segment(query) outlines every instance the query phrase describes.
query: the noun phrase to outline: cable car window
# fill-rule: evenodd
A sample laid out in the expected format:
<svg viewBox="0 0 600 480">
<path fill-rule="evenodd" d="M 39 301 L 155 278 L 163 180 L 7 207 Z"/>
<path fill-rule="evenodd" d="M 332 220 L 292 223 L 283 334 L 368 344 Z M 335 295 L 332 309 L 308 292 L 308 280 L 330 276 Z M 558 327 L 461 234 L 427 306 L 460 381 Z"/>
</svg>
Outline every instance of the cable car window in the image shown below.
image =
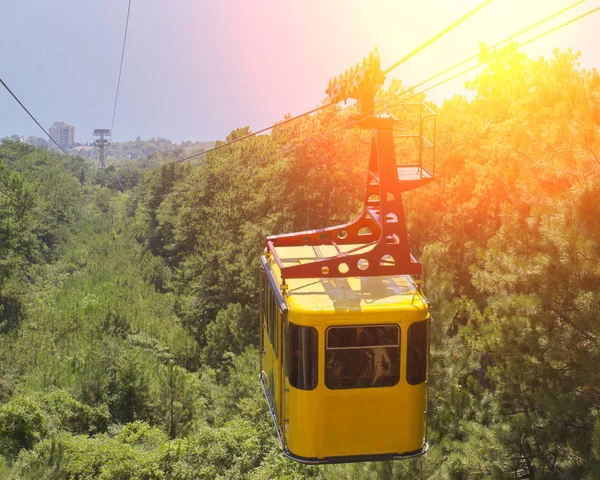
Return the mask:
<svg viewBox="0 0 600 480">
<path fill-rule="evenodd" d="M 410 325 L 408 329 L 407 354 L 407 368 L 406 377 L 408 384 L 415 385 L 422 383 L 426 380 L 427 356 L 427 334 L 428 320 L 424 320 Z"/>
<path fill-rule="evenodd" d="M 266 323 L 265 319 L 266 317 L 266 296 L 267 282 L 263 268 L 260 271 L 260 320 L 262 323 Z"/>
<path fill-rule="evenodd" d="M 288 342 L 286 365 L 286 374 L 289 379 L 290 385 L 296 388 L 304 390 L 312 390 L 317 386 L 318 378 L 318 334 L 315 328 L 296 325 L 290 322 L 288 328 L 287 338 Z"/>
<path fill-rule="evenodd" d="M 326 331 L 325 385 L 331 389 L 341 389 L 383 387 L 395 386 L 399 381 L 400 375 L 400 329 L 398 325 L 371 326 L 331 327 Z"/>
<path fill-rule="evenodd" d="M 278 321 L 278 316 L 279 310 L 274 296 L 270 288 L 268 290 L 268 297 L 267 320 L 267 327 L 268 335 L 269 339 L 274 351 L 275 357 L 278 357 L 278 337 L 277 333 Z"/>
</svg>

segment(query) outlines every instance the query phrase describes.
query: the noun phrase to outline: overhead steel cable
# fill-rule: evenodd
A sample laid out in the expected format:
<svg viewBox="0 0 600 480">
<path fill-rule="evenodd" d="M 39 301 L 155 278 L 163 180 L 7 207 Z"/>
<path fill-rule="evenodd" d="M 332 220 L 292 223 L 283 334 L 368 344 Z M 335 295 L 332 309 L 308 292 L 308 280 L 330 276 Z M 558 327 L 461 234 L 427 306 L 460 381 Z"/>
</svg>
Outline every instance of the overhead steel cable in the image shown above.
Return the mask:
<svg viewBox="0 0 600 480">
<path fill-rule="evenodd" d="M 124 35 L 121 56 L 118 78 L 116 91 L 113 109 L 110 131 L 110 137 L 112 134 L 116 113 L 118 100 L 123 67 L 126 44 L 128 29 L 131 7 L 131 0 L 129 0 L 128 5 Z"/>
<path fill-rule="evenodd" d="M 596 12 L 600 11 L 600 6 L 586 12 L 523 42 L 493 55 L 481 62 L 439 82 L 417 92 L 414 92 L 415 87 L 411 87 L 391 97 L 392 100 L 401 97 L 400 101 L 404 102 L 455 79 L 488 63 L 494 60 L 517 50 L 521 47 L 525 46 L 558 30 L 576 22 Z M 348 121 L 344 121 L 308 139 L 317 139 L 324 135 L 331 135 L 337 130 L 346 127 Z M 360 120 L 364 120 L 384 111 L 391 106 L 397 106 L 399 102 L 390 104 L 388 102 L 381 104 L 372 112 Z M 519 32 L 519 35 L 528 31 L 546 21 L 554 17 L 559 13 L 563 13 L 575 5 L 572 5 L 562 11 L 552 15 L 526 29 Z M 447 72 L 466 62 L 462 61 L 446 70 L 442 73 Z M 421 86 L 442 74 L 438 74 L 420 83 Z M 505 43 L 517 35 L 514 35 L 502 41 L 497 43 L 496 46 Z M 300 148 L 304 142 L 300 142 L 296 148 Z M 269 157 L 269 161 L 274 157 Z M 582 3 L 581 1 L 576 4 Z M 285 151 L 284 154 L 289 152 Z M 406 96 L 408 94 L 412 95 Z"/>
<path fill-rule="evenodd" d="M 407 55 L 384 71 L 383 74 L 386 75 L 391 71 L 417 54 L 462 23 L 467 20 L 491 3 L 494 0 L 486 0 L 480 4 L 462 17 L 446 28 L 409 54 Z"/>
<path fill-rule="evenodd" d="M 517 50 L 522 47 L 531 43 L 592 14 L 600 11 L 600 7 L 597 7 L 546 31 L 532 38 L 500 52 L 473 66 L 463 70 L 452 76 L 445 79 L 418 92 L 414 92 L 414 87 L 405 90 L 392 97 L 393 100 L 402 97 L 400 101 L 389 105 L 388 103 L 380 105 L 370 114 L 360 120 L 364 120 L 384 111 L 391 106 L 398 106 L 400 102 L 409 100 L 443 84 L 453 80 L 494 60 Z M 324 135 L 328 136 L 336 132 L 335 131 L 346 127 L 347 123 L 346 121 L 336 125 L 312 138 L 317 139 Z M 440 75 L 439 74 L 419 84 L 421 85 Z M 446 72 L 456 68 L 458 64 L 446 70 Z M 520 32 L 523 33 L 535 27 L 533 26 Z M 545 21 L 556 16 L 554 13 L 553 15 L 543 20 Z M 506 43 L 509 39 L 504 40 L 498 44 Z M 303 142 L 296 147 L 298 148 L 302 147 Z M 542 21 L 534 25 L 537 26 L 544 22 Z M 269 157 L 268 162 L 274 157 Z M 283 154 L 288 153 L 286 150 Z M 459 63 L 464 64 L 464 61 Z M 404 96 L 411 93 L 411 95 Z"/>
<path fill-rule="evenodd" d="M 491 56 L 478 64 L 463 70 L 452 76 L 417 92 L 414 92 L 415 86 L 411 87 L 393 96 L 390 100 L 398 99 L 402 96 L 401 101 L 409 100 L 430 90 L 459 77 L 494 60 L 517 50 L 521 47 L 529 44 L 600 10 L 599 6 L 546 31 L 532 38 Z M 301 148 L 309 143 L 330 135 L 347 127 L 347 120 L 346 120 L 280 151 L 255 164 L 255 167 L 261 167 L 275 159 Z M 566 11 L 582 1 L 580 1 L 544 19 L 496 44 L 495 46 L 505 43 L 547 21 Z M 391 106 L 397 106 L 398 102 L 389 105 L 389 101 L 384 104 L 380 104 L 372 113 L 361 119 L 363 120 L 369 118 L 374 115 L 382 112 Z M 441 73 L 431 77 L 420 84 L 422 85 L 463 64 L 469 60 L 464 60 L 449 68 Z M 217 183 L 225 177 L 231 176 L 235 171 L 231 171 L 225 176 L 210 182 L 206 182 L 206 186 L 211 186 Z M 151 197 L 155 198 L 165 197 L 171 194 L 165 194 Z M 477 58 L 477 54 L 469 59 Z"/>
<path fill-rule="evenodd" d="M 544 37 L 549 34 L 553 33 L 558 30 L 576 22 L 596 12 L 600 11 L 600 7 L 597 7 L 554 27 L 530 39 L 520 43 L 518 43 L 513 47 L 503 51 L 501 51 L 480 63 L 464 70 L 431 86 L 424 89 L 408 98 L 409 99 L 421 94 L 456 78 L 496 59 L 503 56 Z M 399 94 L 391 98 L 396 98 L 402 94 Z"/>
<path fill-rule="evenodd" d="M 71 155 L 64 150 L 50 135 L 25 106 L 4 81 L 0 77 L 0 82 L 19 104 L 38 126 L 47 136 L 67 157 L 71 158 Z M 11 191 L 14 195 L 22 200 L 26 199 L 18 192 L 2 181 L 0 179 L 0 183 L 6 188 Z M 30 211 L 33 215 L 43 220 L 45 219 L 42 213 L 38 213 L 33 207 Z M 5 190 L 0 190 L 0 192 L 15 202 L 19 201 L 15 197 L 9 194 Z"/>
<path fill-rule="evenodd" d="M 63 153 L 69 157 L 72 156 L 64 150 L 50 135 L 46 130 L 30 112 L 16 95 L 0 77 L 0 82 L 19 104 L 31 118 L 46 135 Z"/>
<path fill-rule="evenodd" d="M 506 43 L 556 17 L 585 2 L 587 0 L 578 0 L 578 1 L 556 12 L 534 24 L 506 38 L 487 48 L 490 51 Z M 411 89 L 415 89 L 469 62 L 479 57 L 482 52 L 479 52 L 459 62 L 437 74 L 411 87 Z"/>
<path fill-rule="evenodd" d="M 334 103 L 330 103 L 283 121 L 236 139 L 230 142 L 224 143 L 203 152 L 200 152 L 175 161 L 177 164 L 199 156 L 204 155 L 247 139 L 257 135 L 282 126 L 296 120 L 334 105 Z M 494 0 L 486 0 L 471 11 L 427 41 L 416 49 L 386 70 L 384 73 L 385 74 L 411 58 L 468 19 Z"/>
<path fill-rule="evenodd" d="M 304 113 L 274 124 L 270 126 L 243 136 L 228 142 L 220 144 L 208 150 L 171 162 L 169 163 L 180 163 L 199 156 L 207 154 L 245 140 L 270 130 L 277 128 L 294 121 L 330 107 L 334 105 L 332 102 Z"/>
<path fill-rule="evenodd" d="M 439 82 L 418 92 L 413 92 L 417 88 L 473 59 L 477 58 L 478 54 L 474 55 L 431 77 L 417 85 L 406 89 L 390 98 L 393 100 L 403 96 L 402 101 L 408 100 L 450 81 L 488 63 L 493 60 L 516 50 L 555 31 L 583 18 L 599 10 L 600 6 L 553 28 L 548 30 L 537 36 L 516 45 L 512 48 L 498 53 L 479 63 Z M 560 11 L 553 14 L 525 29 L 495 44 L 493 48 L 503 44 L 551 19 L 586 0 L 580 0 L 574 4 Z M 307 139 L 312 141 L 321 138 L 322 135 L 335 133 L 335 129 L 345 128 L 347 124 L 345 120 L 314 136 Z M 365 117 L 365 119 L 383 111 L 389 107 L 389 100 L 384 104 L 380 104 L 373 113 Z M 303 141 L 298 143 L 296 148 L 301 148 L 306 141 Z M 287 148 L 282 154 L 289 153 Z M 412 95 L 405 97 L 407 95 L 412 93 Z"/>
<path fill-rule="evenodd" d="M 131 0 L 129 0 L 128 5 L 125 27 L 120 63 L 119 71 L 114 103 L 113 108 L 112 118 L 110 126 L 109 135 L 109 140 L 112 139 L 113 132 L 118 102 L 121 81 L 125 54 L 127 37 L 131 8 Z M 122 191 L 125 191 L 121 181 L 116 168 L 115 168 L 114 172 L 119 185 Z M 110 149 L 110 142 L 108 147 Z"/>
</svg>

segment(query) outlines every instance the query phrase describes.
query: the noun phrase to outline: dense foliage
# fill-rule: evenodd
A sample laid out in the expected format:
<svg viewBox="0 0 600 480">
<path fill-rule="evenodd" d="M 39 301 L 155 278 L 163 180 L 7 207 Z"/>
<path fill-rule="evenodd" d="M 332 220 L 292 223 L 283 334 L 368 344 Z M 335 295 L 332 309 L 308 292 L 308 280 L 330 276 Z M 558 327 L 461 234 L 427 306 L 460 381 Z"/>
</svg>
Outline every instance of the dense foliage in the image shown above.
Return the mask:
<svg viewBox="0 0 600 480">
<path fill-rule="evenodd" d="M 7 142 L 0 146 L 0 478 L 254 478 L 600 478 L 600 305 L 600 76 L 580 68 L 573 52 L 557 52 L 551 60 L 533 60 L 518 52 L 496 59 L 471 84 L 472 100 L 456 96 L 439 107 L 437 178 L 430 186 L 409 193 L 406 200 L 412 246 L 425 265 L 426 292 L 433 306 L 430 387 L 429 454 L 410 461 L 312 467 L 296 465 L 281 456 L 257 381 L 257 263 L 265 235 L 341 223 L 353 217 L 361 208 L 368 151 L 367 134 L 342 127 L 353 108 L 332 108 L 208 155 L 198 167 L 173 163 L 153 170 L 130 168 L 125 185 L 112 169 L 90 177 L 85 160 L 60 158 L 22 144 Z M 396 80 L 379 98 L 398 119 L 406 114 L 394 98 L 405 87 Z M 180 152 L 156 153 L 150 163 L 163 164 Z M 235 129 L 226 140 L 246 135 L 248 128 Z"/>
</svg>

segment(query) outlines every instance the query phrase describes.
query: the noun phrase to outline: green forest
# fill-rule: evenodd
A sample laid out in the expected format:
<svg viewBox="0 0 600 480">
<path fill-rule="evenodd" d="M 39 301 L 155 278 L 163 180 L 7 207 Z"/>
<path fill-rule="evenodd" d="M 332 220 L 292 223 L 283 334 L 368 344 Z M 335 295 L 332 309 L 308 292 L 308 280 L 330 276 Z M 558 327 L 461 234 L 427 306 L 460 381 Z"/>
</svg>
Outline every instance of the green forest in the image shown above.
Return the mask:
<svg viewBox="0 0 600 480">
<path fill-rule="evenodd" d="M 580 68 L 577 53 L 556 51 L 552 58 L 533 59 L 513 51 L 490 62 L 467 86 L 470 95 L 453 97 L 436 106 L 438 127 L 435 182 L 404 195 L 411 249 L 424 266 L 424 290 L 432 306 L 428 428 L 429 453 L 412 460 L 317 466 L 300 465 L 283 457 L 258 379 L 258 269 L 265 236 L 344 223 L 362 210 L 369 149 L 368 132 L 343 127 L 354 106 L 336 106 L 208 154 L 194 165 L 174 162 L 182 152 L 168 150 L 100 172 L 87 158 L 61 156 L 33 146 L 7 141 L 0 145 L 0 479 L 386 479 L 573 478 L 600 479 L 600 339 L 600 74 Z M 377 98 L 400 120 L 404 111 L 395 97 L 407 87 L 395 79 Z M 238 127 L 224 141 L 231 141 L 251 131 Z M 428 100 L 420 94 L 411 102 Z"/>
<path fill-rule="evenodd" d="M 192 155 L 209 149 L 214 146 L 214 142 L 198 142 L 184 141 L 179 144 L 174 143 L 167 139 L 160 137 L 143 140 L 138 136 L 135 141 L 117 142 L 112 140 L 104 155 L 108 164 L 127 165 L 135 161 L 138 168 L 147 168 L 160 165 L 161 154 L 168 151 L 170 156 L 177 155 L 181 156 L 188 155 Z M 71 153 L 90 159 L 98 163 L 99 157 L 99 150 L 92 146 L 88 145 L 86 146 L 81 146 L 70 149 Z M 51 144 L 49 149 L 58 152 L 58 148 Z"/>
</svg>

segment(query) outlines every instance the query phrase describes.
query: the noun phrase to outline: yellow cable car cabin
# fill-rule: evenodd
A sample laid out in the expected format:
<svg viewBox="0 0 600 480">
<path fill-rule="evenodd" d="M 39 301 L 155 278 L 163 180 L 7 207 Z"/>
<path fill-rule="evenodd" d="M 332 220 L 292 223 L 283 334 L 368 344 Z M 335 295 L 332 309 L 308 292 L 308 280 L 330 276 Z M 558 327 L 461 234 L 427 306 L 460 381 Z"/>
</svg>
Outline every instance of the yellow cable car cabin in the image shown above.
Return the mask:
<svg viewBox="0 0 600 480">
<path fill-rule="evenodd" d="M 427 395 L 428 305 L 410 276 L 398 276 L 289 279 L 284 295 L 280 289 L 281 273 L 272 256 L 262 257 L 261 295 L 261 378 L 284 451 L 291 458 L 308 463 L 381 459 L 413 456 L 425 452 Z M 318 258 L 321 252 L 313 247 L 283 247 L 284 265 L 300 258 Z"/>
<path fill-rule="evenodd" d="M 328 92 L 335 102 L 349 97 L 358 99 L 361 111 L 352 121 L 360 127 L 372 129 L 370 155 L 364 208 L 361 215 L 348 224 L 315 230 L 266 237 L 266 253 L 261 258 L 260 307 L 260 379 L 283 451 L 289 458 L 306 463 L 329 463 L 407 458 L 422 454 L 427 450 L 426 427 L 429 332 L 429 306 L 420 288 L 421 264 L 410 254 L 401 193 L 428 183 L 433 177 L 434 163 L 429 171 L 423 165 L 424 153 L 428 148 L 434 158 L 434 145 L 424 137 L 424 124 L 431 118 L 435 136 L 435 113 L 423 104 L 410 104 L 418 109 L 419 133 L 404 135 L 418 143 L 418 160 L 412 164 L 398 164 L 396 158 L 394 128 L 398 121 L 389 115 L 374 115 L 374 92 L 384 83 L 376 51 L 350 76 L 330 82 Z"/>
</svg>

